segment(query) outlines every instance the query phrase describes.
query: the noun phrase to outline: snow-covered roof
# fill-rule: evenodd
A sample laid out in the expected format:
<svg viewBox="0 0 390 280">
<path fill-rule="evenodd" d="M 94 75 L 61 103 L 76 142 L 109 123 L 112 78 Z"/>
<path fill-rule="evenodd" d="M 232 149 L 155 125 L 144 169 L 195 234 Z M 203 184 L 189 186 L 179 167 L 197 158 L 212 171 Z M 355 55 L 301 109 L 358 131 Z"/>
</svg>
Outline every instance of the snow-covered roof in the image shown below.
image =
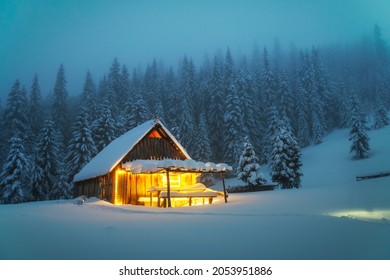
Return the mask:
<svg viewBox="0 0 390 280">
<path fill-rule="evenodd" d="M 224 163 L 220 163 L 216 164 L 211 162 L 204 163 L 202 162 L 198 162 L 192 159 L 180 160 L 165 159 L 163 160 L 136 160 L 132 161 L 122 164 L 123 168 L 133 173 L 153 173 L 168 169 L 173 171 L 178 170 L 183 171 L 208 172 L 223 172 L 232 170 L 232 167 Z"/>
<path fill-rule="evenodd" d="M 158 123 L 184 155 L 187 159 L 191 159 L 191 158 L 179 142 L 159 120 L 150 120 L 132 129 L 113 141 L 100 152 L 74 176 L 74 182 L 82 181 L 104 175 L 112 171 L 143 137 L 149 133 Z"/>
</svg>

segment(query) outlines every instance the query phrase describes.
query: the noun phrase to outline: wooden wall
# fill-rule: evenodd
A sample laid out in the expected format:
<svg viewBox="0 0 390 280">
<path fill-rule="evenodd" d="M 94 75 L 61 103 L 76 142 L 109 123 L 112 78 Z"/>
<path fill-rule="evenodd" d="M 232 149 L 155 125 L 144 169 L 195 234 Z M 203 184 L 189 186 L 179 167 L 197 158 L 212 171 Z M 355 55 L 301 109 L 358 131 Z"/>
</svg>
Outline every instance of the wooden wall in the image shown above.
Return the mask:
<svg viewBox="0 0 390 280">
<path fill-rule="evenodd" d="M 161 130 L 161 132 L 158 128 L 155 130 L 153 130 L 138 142 L 128 154 L 124 157 L 122 161 L 123 163 L 139 159 L 144 159 L 159 160 L 168 158 L 173 159 L 178 159 L 183 160 L 188 159 L 181 151 L 177 145 Z M 156 134 L 160 135 L 160 137 L 155 137 Z"/>
<path fill-rule="evenodd" d="M 95 197 L 116 204 L 122 204 L 143 205 L 143 203 L 138 200 L 141 198 L 148 198 L 150 195 L 148 189 L 153 186 L 166 186 L 166 173 L 144 174 L 133 174 L 124 170 L 118 166 L 110 173 L 104 176 L 76 183 L 73 190 L 74 197 L 84 195 L 88 197 Z M 184 187 L 195 184 L 197 175 L 196 173 L 178 173 L 170 172 L 170 181 L 172 187 Z"/>
</svg>

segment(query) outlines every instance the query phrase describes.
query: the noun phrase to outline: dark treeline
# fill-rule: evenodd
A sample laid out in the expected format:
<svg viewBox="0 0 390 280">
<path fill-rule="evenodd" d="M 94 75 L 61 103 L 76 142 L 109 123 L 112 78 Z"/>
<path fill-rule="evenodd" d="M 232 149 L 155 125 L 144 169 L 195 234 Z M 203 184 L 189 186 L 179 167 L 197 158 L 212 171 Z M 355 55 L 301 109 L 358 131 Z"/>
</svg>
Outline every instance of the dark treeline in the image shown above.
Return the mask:
<svg viewBox="0 0 390 280">
<path fill-rule="evenodd" d="M 372 35 L 350 45 L 299 49 L 292 47 L 287 51 L 283 51 L 277 40 L 272 48 L 255 47 L 251 56 L 234 57 L 229 48 L 197 66 L 186 54 L 177 69 L 164 67 L 154 60 L 147 66 L 145 71 L 130 70 L 115 58 L 106 74 L 98 82 L 87 72 L 83 88 L 79 96 L 68 95 L 65 67 L 60 65 L 52 92 L 44 98 L 40 90 L 38 77 L 34 76 L 31 88 L 27 89 L 16 81 L 10 91 L 6 102 L 1 110 L 0 162 L 3 167 L 0 176 L 0 196 L 2 203 L 16 203 L 26 201 L 65 198 L 71 195 L 72 178 L 93 156 L 119 135 L 152 118 L 159 118 L 178 139 L 195 160 L 226 162 L 236 167 L 244 148 L 244 138 L 252 144 L 262 165 L 271 162 L 276 119 L 289 129 L 301 148 L 320 143 L 325 135 L 334 129 L 352 127 L 351 120 L 371 118 L 374 128 L 379 128 L 387 124 L 386 115 L 390 102 L 390 88 L 388 51 L 380 29 L 376 24 Z"/>
</svg>

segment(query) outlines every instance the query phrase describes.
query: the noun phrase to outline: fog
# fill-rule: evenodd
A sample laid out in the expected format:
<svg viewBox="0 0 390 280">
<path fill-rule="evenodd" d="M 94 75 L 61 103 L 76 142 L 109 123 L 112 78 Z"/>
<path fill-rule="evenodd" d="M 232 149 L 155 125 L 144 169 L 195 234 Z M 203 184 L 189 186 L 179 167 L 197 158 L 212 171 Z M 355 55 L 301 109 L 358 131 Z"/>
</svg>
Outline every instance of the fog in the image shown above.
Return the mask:
<svg viewBox="0 0 390 280">
<path fill-rule="evenodd" d="M 390 2 L 386 0 L 299 0 L 295 1 L 285 0 L 272 1 L 254 0 L 239 1 L 213 0 L 185 1 L 181 0 L 159 1 L 138 0 L 128 1 L 103 1 L 99 0 L 65 1 L 1 0 L 0 5 L 0 95 L 3 106 L 14 81 L 18 78 L 29 90 L 34 74 L 38 74 L 42 93 L 44 97 L 53 88 L 58 67 L 62 62 L 65 66 L 69 94 L 80 94 L 86 71 L 90 70 L 96 82 L 108 71 L 112 61 L 115 57 L 129 68 L 143 67 L 155 58 L 167 65 L 176 67 L 181 57 L 185 54 L 197 61 L 202 61 L 206 54 L 213 56 L 217 50 L 224 50 L 228 47 L 235 53 L 251 54 L 254 44 L 261 46 L 271 46 L 276 37 L 286 49 L 291 43 L 304 48 L 316 45 L 343 44 L 359 40 L 362 36 L 371 34 L 375 23 L 379 24 L 382 28 L 384 40 L 390 40 L 390 18 L 387 13 L 390 9 Z"/>
</svg>

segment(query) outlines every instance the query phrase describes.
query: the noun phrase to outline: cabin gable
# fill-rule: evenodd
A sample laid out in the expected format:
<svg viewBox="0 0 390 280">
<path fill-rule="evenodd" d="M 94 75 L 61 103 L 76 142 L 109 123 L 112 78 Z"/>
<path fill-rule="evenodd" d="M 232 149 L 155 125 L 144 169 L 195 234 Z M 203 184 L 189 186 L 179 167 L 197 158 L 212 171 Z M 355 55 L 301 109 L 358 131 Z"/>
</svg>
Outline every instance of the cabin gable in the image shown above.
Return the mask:
<svg viewBox="0 0 390 280">
<path fill-rule="evenodd" d="M 188 158 L 177 145 L 169 136 L 164 130 L 160 124 L 156 124 L 130 151 L 124 156 L 121 162 L 123 163 L 128 162 L 139 159 L 150 160 L 175 159 L 184 160 Z"/>
</svg>

